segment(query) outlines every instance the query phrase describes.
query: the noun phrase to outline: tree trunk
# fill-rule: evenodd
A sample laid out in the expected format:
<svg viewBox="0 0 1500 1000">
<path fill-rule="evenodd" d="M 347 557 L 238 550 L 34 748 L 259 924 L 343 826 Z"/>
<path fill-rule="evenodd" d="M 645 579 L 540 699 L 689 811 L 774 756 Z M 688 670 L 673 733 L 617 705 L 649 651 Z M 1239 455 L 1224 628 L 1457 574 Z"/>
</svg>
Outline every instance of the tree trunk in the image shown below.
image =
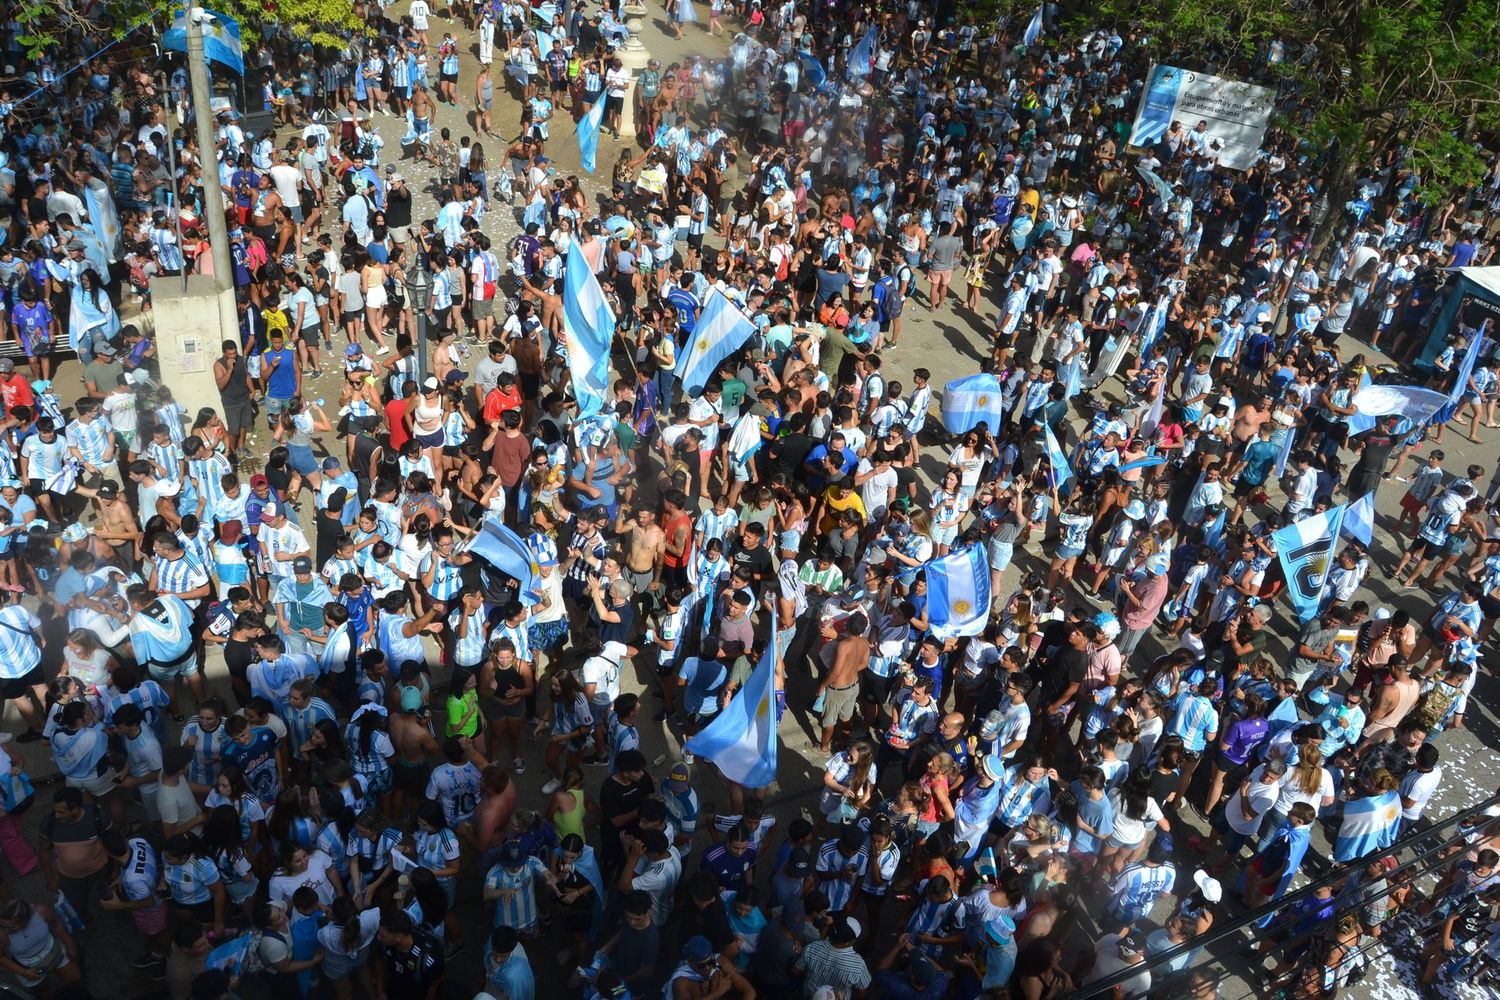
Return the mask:
<svg viewBox="0 0 1500 1000">
<path fill-rule="evenodd" d="M 1349 156 L 1341 144 L 1336 148 L 1323 172 L 1327 182 L 1321 193 L 1327 200 L 1327 210 L 1315 226 L 1311 235 L 1309 249 L 1309 259 L 1315 262 L 1322 261 L 1329 245 L 1346 216 L 1345 205 L 1353 199 L 1359 174 L 1360 163 L 1356 157 Z"/>
</svg>

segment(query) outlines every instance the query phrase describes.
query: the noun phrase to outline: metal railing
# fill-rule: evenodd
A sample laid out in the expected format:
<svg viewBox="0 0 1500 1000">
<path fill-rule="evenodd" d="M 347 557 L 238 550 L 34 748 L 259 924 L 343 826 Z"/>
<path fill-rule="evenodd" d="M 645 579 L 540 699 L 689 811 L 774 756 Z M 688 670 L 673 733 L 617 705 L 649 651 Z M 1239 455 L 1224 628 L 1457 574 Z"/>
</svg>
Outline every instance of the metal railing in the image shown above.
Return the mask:
<svg viewBox="0 0 1500 1000">
<path fill-rule="evenodd" d="M 1315 881 L 1212 928 L 1208 933 L 1158 953 L 1107 978 L 1081 985 L 1068 995 L 1068 1000 L 1085 1000 L 1110 994 L 1114 987 L 1150 971 L 1154 984 L 1162 970 L 1191 953 L 1198 952 L 1205 957 L 1198 963 L 1168 974 L 1172 980 L 1186 981 L 1193 969 L 1216 965 L 1233 973 L 1210 954 L 1216 947 L 1228 945 L 1233 951 L 1245 947 L 1240 931 L 1250 929 L 1253 937 L 1264 937 L 1285 929 L 1303 914 L 1287 916 L 1295 905 L 1313 896 L 1322 887 L 1337 886 L 1347 880 L 1356 867 L 1378 858 L 1397 857 L 1404 852 L 1414 852 L 1410 858 L 1386 873 L 1387 895 L 1401 885 L 1431 874 L 1451 860 L 1449 849 L 1463 843 L 1477 826 L 1470 822 L 1500 802 L 1499 793 L 1428 827 L 1403 836 L 1388 849 L 1348 863 L 1334 864 Z M 1368 898 L 1334 896 L 1335 916 L 1369 903 Z M 1387 933 L 1355 949 L 1359 954 L 1382 952 L 1390 947 Z M 1254 926 L 1270 919 L 1266 927 Z M 1250 991 L 1245 996 L 1258 995 L 1258 991 Z M 1500 817 L 1487 822 L 1500 824 Z"/>
</svg>

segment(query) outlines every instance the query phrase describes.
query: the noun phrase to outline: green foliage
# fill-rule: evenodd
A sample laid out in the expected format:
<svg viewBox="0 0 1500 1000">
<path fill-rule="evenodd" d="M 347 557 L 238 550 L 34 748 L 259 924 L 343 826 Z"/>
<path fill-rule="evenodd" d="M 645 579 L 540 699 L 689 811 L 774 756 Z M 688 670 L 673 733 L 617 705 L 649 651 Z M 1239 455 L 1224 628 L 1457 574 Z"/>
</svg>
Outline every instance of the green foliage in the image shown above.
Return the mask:
<svg viewBox="0 0 1500 1000">
<path fill-rule="evenodd" d="M 1105 19 L 1137 37 L 1154 60 L 1281 87 L 1285 100 L 1279 121 L 1320 156 L 1338 194 L 1359 166 L 1399 153 L 1420 178 L 1420 191 L 1431 200 L 1478 181 L 1485 165 L 1473 144 L 1500 131 L 1500 21 L 1493 3 L 1456 0 L 1101 0 L 1077 12 L 1081 20 Z M 1284 45 L 1288 60 L 1272 66 L 1265 57 L 1273 41 Z"/>
<path fill-rule="evenodd" d="M 79 16 L 69 7 L 50 0 L 21 0 L 14 9 L 14 19 L 23 27 L 18 39 L 29 59 L 54 51 L 64 38 L 85 37 L 100 46 L 111 40 L 120 41 L 148 22 L 165 29 L 182 3 L 145 0 L 107 0 L 104 16 L 88 19 Z M 343 48 L 349 35 L 359 30 L 363 23 L 354 10 L 353 0 L 208 0 L 200 5 L 235 18 L 248 47 L 263 24 L 277 24 L 320 47 Z"/>
</svg>

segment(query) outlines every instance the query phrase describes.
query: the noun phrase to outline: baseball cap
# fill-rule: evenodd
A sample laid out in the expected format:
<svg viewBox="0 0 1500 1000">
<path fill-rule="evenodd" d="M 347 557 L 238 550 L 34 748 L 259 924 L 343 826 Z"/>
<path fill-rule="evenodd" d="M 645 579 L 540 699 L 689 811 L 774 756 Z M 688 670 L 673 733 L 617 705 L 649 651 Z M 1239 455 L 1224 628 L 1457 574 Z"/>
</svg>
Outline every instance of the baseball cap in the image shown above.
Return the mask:
<svg viewBox="0 0 1500 1000">
<path fill-rule="evenodd" d="M 684 957 L 690 962 L 705 962 L 713 956 L 712 945 L 704 935 L 695 935 L 684 945 Z"/>
<path fill-rule="evenodd" d="M 242 522 L 238 520 L 230 520 L 220 523 L 220 538 L 223 543 L 232 545 L 238 542 L 241 537 L 243 528 Z"/>
<path fill-rule="evenodd" d="M 346 356 L 351 357 L 355 357 L 360 355 L 363 353 L 362 348 L 358 343 L 352 343 L 346 347 L 345 352 Z"/>
<path fill-rule="evenodd" d="M 260 519 L 262 523 L 269 523 L 280 517 L 282 512 L 277 504 L 268 504 L 261 510 Z"/>
<path fill-rule="evenodd" d="M 113 499 L 119 495 L 119 488 L 117 484 L 111 481 L 107 481 L 98 487 L 96 494 L 99 498 L 106 499 Z"/>
<path fill-rule="evenodd" d="M 263 474 L 253 474 L 250 479 L 250 487 L 255 488 L 269 485 L 269 479 Z"/>
<path fill-rule="evenodd" d="M 1122 956 L 1131 956 L 1141 954 L 1141 948 L 1139 943 L 1134 937 L 1127 935 L 1123 935 L 1119 938 L 1118 945 L 1119 951 Z"/>
<path fill-rule="evenodd" d="M 502 845 L 500 859 L 501 864 L 507 867 L 520 867 L 526 859 L 526 854 L 519 840 L 512 839 L 507 841 Z"/>
<path fill-rule="evenodd" d="M 468 376 L 466 372 L 455 369 L 450 371 L 444 376 L 444 381 L 449 384 L 459 384 L 466 380 Z"/>
<path fill-rule="evenodd" d="M 987 755 L 979 759 L 979 770 L 992 780 L 1000 780 L 1004 772 L 1003 760 L 997 755 Z"/>
<path fill-rule="evenodd" d="M 936 977 L 936 971 L 931 961 L 925 957 L 919 955 L 911 962 L 909 971 L 912 982 L 918 989 L 926 989 L 931 987 Z"/>
<path fill-rule="evenodd" d="M 296 574 L 310 574 L 312 571 L 312 563 L 309 557 L 300 557 L 293 560 L 293 572 Z"/>
<path fill-rule="evenodd" d="M 1157 553 L 1149 557 L 1146 564 L 1147 572 L 1153 575 L 1161 575 L 1166 573 L 1169 568 L 1169 559 L 1164 553 Z"/>
<path fill-rule="evenodd" d="M 1194 872 L 1193 879 L 1204 899 L 1211 903 L 1221 902 L 1222 897 L 1222 888 L 1219 882 L 1215 879 L 1205 870 L 1199 869 Z"/>
<path fill-rule="evenodd" d="M 813 865 L 811 854 L 805 849 L 799 848 L 791 852 L 788 859 L 788 865 L 792 873 L 799 875 L 805 875 L 812 871 Z"/>
<path fill-rule="evenodd" d="M 690 770 L 687 764 L 683 762 L 678 762 L 671 767 L 668 776 L 668 781 L 680 781 L 685 782 L 690 780 Z"/>
<path fill-rule="evenodd" d="M 437 391 L 439 387 L 439 382 L 435 376 L 428 376 L 423 382 L 422 387 L 424 391 Z"/>
<path fill-rule="evenodd" d="M 0 357 L 0 372 L 11 373 L 15 371 L 15 364 L 13 359 L 8 357 Z"/>
<path fill-rule="evenodd" d="M 181 491 L 181 484 L 174 480 L 160 480 L 156 488 L 157 496 L 170 498 L 177 496 Z"/>
<path fill-rule="evenodd" d="M 96 355 L 109 356 L 115 355 L 116 351 L 113 345 L 106 341 L 103 341 L 94 346 L 94 352 Z"/>
</svg>

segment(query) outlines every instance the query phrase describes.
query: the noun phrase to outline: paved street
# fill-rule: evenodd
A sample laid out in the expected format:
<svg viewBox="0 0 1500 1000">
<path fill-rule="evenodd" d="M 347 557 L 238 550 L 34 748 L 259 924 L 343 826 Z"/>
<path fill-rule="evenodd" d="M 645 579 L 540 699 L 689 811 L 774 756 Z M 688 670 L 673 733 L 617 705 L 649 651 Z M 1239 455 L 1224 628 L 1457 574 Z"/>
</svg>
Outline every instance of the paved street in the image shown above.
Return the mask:
<svg viewBox="0 0 1500 1000">
<path fill-rule="evenodd" d="M 900 344 L 886 353 L 885 375 L 909 385 L 913 367 L 929 368 L 935 389 L 953 378 L 975 372 L 982 357 L 996 304 L 987 297 L 980 316 L 952 303 L 936 315 L 925 308 L 925 281 L 918 300 L 907 305 Z M 1500 747 L 1500 721 L 1492 707 L 1500 694 L 1488 670 L 1476 687 L 1464 730 L 1445 734 L 1440 745 L 1445 775 L 1442 791 L 1429 808 L 1430 816 L 1442 817 L 1492 793 L 1500 782 L 1493 760 Z M 788 680 L 789 712 L 781 729 L 780 778 L 772 793 L 773 811 L 783 822 L 812 809 L 824 759 L 816 750 L 815 727 L 806 710 L 814 686 L 806 671 L 793 670 Z M 95 996 L 142 996 L 150 987 L 126 966 L 140 943 L 127 920 L 107 916 L 85 936 L 88 985 Z M 1406 608 L 1419 620 L 1441 594 L 1396 589 L 1387 577 L 1400 555 L 1401 544 L 1389 533 L 1404 485 L 1394 480 L 1383 483 L 1378 493 L 1375 568 L 1358 596 L 1373 605 Z M 439 208 L 433 194 L 434 168 L 404 158 L 399 141 L 405 122 L 390 116 L 376 117 L 386 144 L 382 164 L 395 161 L 417 194 L 413 220 L 432 218 Z M 643 39 L 663 65 L 697 51 L 721 53 L 723 39 L 709 39 L 700 24 L 689 26 L 686 40 L 672 40 L 655 8 Z M 1500 437 L 1469 443 L 1458 428 L 1452 428 L 1444 444 L 1450 468 L 1474 461 L 1491 470 L 1500 459 Z M 475 62 L 466 58 L 459 85 L 460 107 L 440 107 L 435 127 L 449 126 L 456 138 L 473 133 L 471 99 Z M 561 175 L 582 174 L 570 120 L 562 114 L 553 123 L 547 151 Z M 1416 995 L 1403 985 L 1412 978 L 1409 966 L 1384 962 L 1360 994 L 1399 1000 Z M 675 758 L 680 754 L 679 732 L 646 723 L 641 727 L 647 759 Z M 498 249 L 519 233 L 519 209 L 493 205 L 484 229 Z M 599 172 L 584 182 L 590 194 L 608 190 L 609 171 L 625 144 L 602 134 L 598 156 Z M 519 131 L 519 113 L 515 97 L 496 94 L 495 130 L 509 140 Z M 478 902 L 478 874 L 469 872 L 460 888 L 460 905 L 472 928 L 484 921 Z M 519 780 L 522 805 L 540 805 L 539 786 L 546 777 L 535 749 L 527 775 Z M 1035 538 L 1028 552 L 1020 553 L 1005 579 L 1006 593 L 1024 571 L 1047 567 Z M 706 815 L 724 799 L 724 789 L 700 767 L 696 782 Z M 930 479 L 943 469 L 946 450 L 930 439 L 923 446 L 923 474 Z M 53 770 L 44 750 L 34 743 L 22 748 L 33 776 L 43 777 Z M 472 946 L 457 962 L 458 974 L 479 985 L 479 947 Z M 24 898 L 41 899 L 45 895 L 41 879 L 35 876 L 8 882 Z M 1283 605 L 1275 621 L 1283 628 L 1269 653 L 1284 661 L 1289 616 Z M 337 398 L 338 378 L 327 374 L 305 395 Z M 654 685 L 654 671 L 643 669 L 626 676 L 626 689 L 642 690 Z M 1163 650 L 1158 636 L 1149 636 L 1133 662 L 1143 664 Z M 498 140 L 483 141 L 493 177 L 506 143 Z M 30 828 L 45 809 L 53 786 L 39 787 L 38 803 L 27 819 Z M 77 366 L 65 366 L 57 379 L 65 401 Z M 264 455 L 271 443 L 264 431 L 249 444 L 253 452 Z M 210 661 L 210 677 L 225 689 L 222 661 Z M 1221 995 L 1239 1000 L 1238 980 L 1230 981 Z M 1346 357 L 1365 348 L 1351 342 L 1344 348 Z M 1464 992 L 1465 996 L 1495 995 L 1476 987 Z M 1314 844 L 1326 854 L 1327 844 L 1319 831 Z M 550 986 L 561 987 L 561 974 L 549 973 Z M 537 967 L 553 965 L 541 948 Z M 1107 385 L 1100 397 L 1111 398 L 1118 385 Z M 444 23 L 434 19 L 435 37 L 440 38 Z M 1200 822 L 1190 810 L 1183 810 L 1187 821 Z M 7 717 L 7 728 L 14 728 L 14 712 Z M 1272 502 L 1279 508 L 1282 499 L 1273 491 Z M 393 16 L 404 10 L 404 3 L 392 8 Z M 928 427 L 937 428 L 936 409 Z M 501 55 L 497 52 L 497 91 Z"/>
</svg>

